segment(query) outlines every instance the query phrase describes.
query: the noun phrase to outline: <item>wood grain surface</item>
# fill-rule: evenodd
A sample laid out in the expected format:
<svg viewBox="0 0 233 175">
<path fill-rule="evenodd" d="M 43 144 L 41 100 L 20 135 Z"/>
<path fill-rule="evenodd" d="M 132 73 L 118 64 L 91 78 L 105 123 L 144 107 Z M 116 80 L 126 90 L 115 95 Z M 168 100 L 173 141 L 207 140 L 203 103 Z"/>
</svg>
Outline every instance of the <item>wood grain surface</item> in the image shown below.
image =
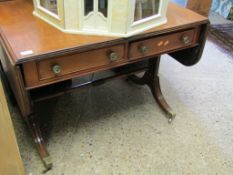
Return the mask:
<svg viewBox="0 0 233 175">
<path fill-rule="evenodd" d="M 103 47 L 107 43 L 111 41 L 116 43 L 120 41 L 124 40 L 124 38 L 118 38 L 102 36 L 79 35 L 69 34 L 64 33 L 58 30 L 46 23 L 32 15 L 33 7 L 31 0 L 16 0 L 14 1 L 0 3 L 0 35 L 10 53 L 13 64 L 17 64 L 28 61 L 32 59 L 36 59 L 46 57 L 57 55 L 61 55 L 61 53 L 64 53 L 86 49 L 88 45 L 90 47 L 88 49 Z M 142 36 L 151 33 L 155 34 L 156 32 L 160 33 L 164 33 L 170 30 L 179 28 L 183 28 L 188 25 L 199 23 L 206 23 L 207 18 L 171 3 L 169 6 L 167 16 L 168 20 L 167 24 L 154 28 L 143 33 Z M 139 35 L 131 37 L 132 39 L 141 37 Z M 32 54 L 25 55 L 25 52 Z"/>
<path fill-rule="evenodd" d="M 0 146 L 0 174 L 3 175 L 25 175 L 23 164 L 20 155 L 16 140 L 15 134 L 7 104 L 4 92 L 2 85 L 1 78 L 0 79 Z"/>
<path fill-rule="evenodd" d="M 188 8 L 196 12 L 205 16 L 208 16 L 209 15 L 210 7 L 211 9 L 212 0 L 188 0 L 187 4 L 187 8 Z"/>
</svg>

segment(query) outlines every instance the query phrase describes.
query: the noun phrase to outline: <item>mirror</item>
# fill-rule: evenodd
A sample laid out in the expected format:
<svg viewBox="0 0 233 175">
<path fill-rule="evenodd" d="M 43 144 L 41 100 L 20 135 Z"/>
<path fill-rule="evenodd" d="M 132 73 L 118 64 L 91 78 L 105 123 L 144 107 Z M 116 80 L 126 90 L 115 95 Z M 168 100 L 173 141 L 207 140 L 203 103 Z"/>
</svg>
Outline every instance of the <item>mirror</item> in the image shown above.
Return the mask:
<svg viewBox="0 0 233 175">
<path fill-rule="evenodd" d="M 84 0 L 84 11 L 86 17 L 88 14 L 94 10 L 94 0 Z"/>
<path fill-rule="evenodd" d="M 108 0 L 99 0 L 98 3 L 98 11 L 102 13 L 106 18 L 108 14 Z"/>
<path fill-rule="evenodd" d="M 58 13 L 57 0 L 40 0 L 40 6 L 41 6 L 51 12 L 58 15 Z"/>
<path fill-rule="evenodd" d="M 138 21 L 146 18 L 149 17 L 153 16 L 159 13 L 160 0 L 136 0 L 135 5 L 135 10 L 134 21 Z"/>
</svg>

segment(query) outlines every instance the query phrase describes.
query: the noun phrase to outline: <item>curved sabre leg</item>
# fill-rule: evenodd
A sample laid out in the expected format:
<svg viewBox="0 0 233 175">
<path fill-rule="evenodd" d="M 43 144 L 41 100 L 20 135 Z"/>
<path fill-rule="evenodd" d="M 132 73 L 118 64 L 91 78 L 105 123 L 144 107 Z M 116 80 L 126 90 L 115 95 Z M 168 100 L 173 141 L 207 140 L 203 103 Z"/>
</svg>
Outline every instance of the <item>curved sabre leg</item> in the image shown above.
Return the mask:
<svg viewBox="0 0 233 175">
<path fill-rule="evenodd" d="M 145 72 L 144 76 L 141 78 L 140 78 L 135 75 L 129 77 L 130 80 L 136 84 L 141 85 L 148 85 L 156 101 L 162 110 L 166 113 L 168 120 L 169 124 L 170 123 L 174 120 L 176 115 L 168 104 L 163 96 L 160 86 L 159 78 L 158 74 L 160 61 L 160 57 L 156 57 L 156 58 L 151 59 L 149 65 L 149 70 Z"/>
<path fill-rule="evenodd" d="M 35 143 L 40 156 L 43 163 L 46 169 L 43 171 L 46 172 L 52 168 L 52 163 L 51 158 L 48 152 L 43 138 L 41 134 L 40 128 L 39 127 L 35 120 L 33 115 L 31 115 L 25 119 L 28 126 L 31 132 Z"/>
<path fill-rule="evenodd" d="M 172 122 L 175 118 L 176 115 L 168 104 L 163 96 L 160 86 L 159 77 L 157 77 L 159 76 L 155 77 L 152 84 L 148 84 L 155 99 L 159 105 L 162 110 L 166 113 L 168 120 L 169 123 L 173 123 Z"/>
</svg>

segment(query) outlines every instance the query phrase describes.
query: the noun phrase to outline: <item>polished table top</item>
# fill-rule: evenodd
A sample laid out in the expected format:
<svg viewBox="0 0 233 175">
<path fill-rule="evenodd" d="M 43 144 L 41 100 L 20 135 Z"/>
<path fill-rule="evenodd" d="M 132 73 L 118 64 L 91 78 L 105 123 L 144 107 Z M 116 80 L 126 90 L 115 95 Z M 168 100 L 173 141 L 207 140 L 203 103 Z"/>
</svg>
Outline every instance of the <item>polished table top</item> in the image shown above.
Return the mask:
<svg viewBox="0 0 233 175">
<path fill-rule="evenodd" d="M 87 46 L 95 48 L 100 47 L 111 41 L 116 43 L 125 39 L 123 38 L 101 36 L 80 35 L 74 34 L 67 34 L 60 31 L 34 16 L 32 13 L 33 9 L 32 0 L 16 0 L 12 1 L 0 2 L 0 35 L 2 40 L 10 55 L 12 64 L 19 64 L 23 62 L 26 62 L 32 59 L 37 59 L 38 56 L 43 56 L 49 57 L 49 54 L 58 54 L 62 52 L 67 52 L 85 49 Z M 197 25 L 197 23 L 205 23 L 208 19 L 189 10 L 178 6 L 174 4 L 170 3 L 167 16 L 168 20 L 167 24 L 154 28 L 145 32 L 141 34 L 137 35 L 131 37 L 132 39 L 139 38 L 146 35 L 154 35 L 163 33 L 177 29 L 181 29 L 188 25 Z M 32 51 L 32 53 L 28 55 L 24 55 L 25 51 Z"/>
</svg>

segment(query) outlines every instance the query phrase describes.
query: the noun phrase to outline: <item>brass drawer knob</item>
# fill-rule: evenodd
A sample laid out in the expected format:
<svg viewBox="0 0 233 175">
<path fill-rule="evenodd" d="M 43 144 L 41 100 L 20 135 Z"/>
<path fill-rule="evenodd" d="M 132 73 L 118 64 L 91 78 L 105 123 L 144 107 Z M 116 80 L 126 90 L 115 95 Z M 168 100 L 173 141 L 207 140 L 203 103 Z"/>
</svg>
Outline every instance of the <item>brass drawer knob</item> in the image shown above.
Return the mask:
<svg viewBox="0 0 233 175">
<path fill-rule="evenodd" d="M 142 45 L 142 46 L 139 47 L 139 51 L 143 54 L 144 54 L 148 53 L 149 49 L 147 46 Z"/>
<path fill-rule="evenodd" d="M 189 36 L 185 35 L 184 34 L 181 38 L 181 42 L 186 45 L 190 44 L 191 42 Z"/>
<path fill-rule="evenodd" d="M 118 58 L 118 54 L 114 51 L 109 51 L 107 55 L 108 55 L 108 58 L 112 61 L 116 61 Z"/>
<path fill-rule="evenodd" d="M 56 64 L 52 66 L 52 70 L 55 75 L 60 74 L 62 70 L 61 66 L 57 64 Z"/>
</svg>

